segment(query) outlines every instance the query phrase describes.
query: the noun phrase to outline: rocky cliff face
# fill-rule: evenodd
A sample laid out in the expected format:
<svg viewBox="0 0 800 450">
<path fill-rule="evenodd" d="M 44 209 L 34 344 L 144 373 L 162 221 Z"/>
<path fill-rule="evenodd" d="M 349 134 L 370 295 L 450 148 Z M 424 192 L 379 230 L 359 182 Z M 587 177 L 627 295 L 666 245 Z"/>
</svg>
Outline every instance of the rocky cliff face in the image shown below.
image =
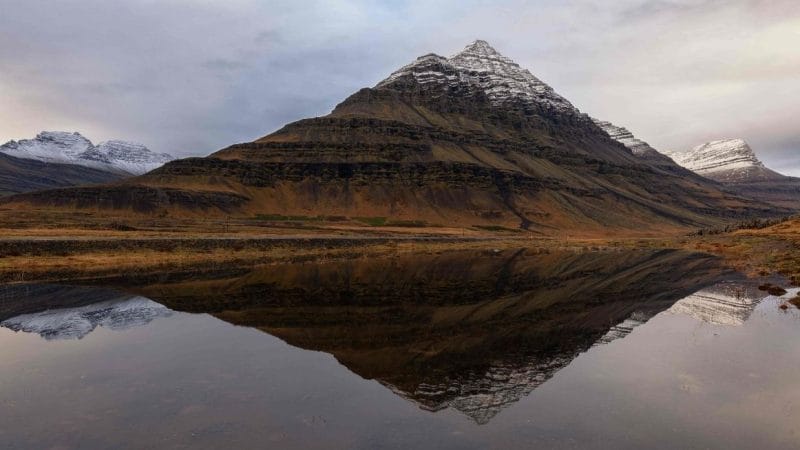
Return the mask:
<svg viewBox="0 0 800 450">
<path fill-rule="evenodd" d="M 594 233 L 624 232 L 649 233 L 711 225 L 752 214 L 769 214 L 774 209 L 719 191 L 718 186 L 698 177 L 688 178 L 638 158 L 546 84 L 480 40 L 450 58 L 427 54 L 397 71 L 373 88 L 362 89 L 342 102 L 328 116 L 298 121 L 256 141 L 233 145 L 207 157 L 172 162 L 144 176 L 123 184 L 131 189 L 184 190 L 222 198 L 232 195 L 245 199 L 233 208 L 193 207 L 204 214 L 264 214 L 359 216 L 421 221 L 429 224 L 492 225 L 518 227 L 545 234 L 576 230 Z M 17 203 L 73 207 L 77 196 L 86 208 L 99 191 L 61 191 L 56 195 L 30 195 L 14 198 Z M 177 205 L 165 200 L 139 210 L 168 215 Z M 133 209 L 117 202 L 115 208 Z"/>
<path fill-rule="evenodd" d="M 644 157 L 654 155 L 659 153 L 647 143 L 637 138 L 626 128 L 617 126 L 607 121 L 602 121 L 597 119 L 593 119 L 594 123 L 604 131 L 613 139 L 626 146 L 636 156 Z"/>
<path fill-rule="evenodd" d="M 126 175 L 140 175 L 156 168 L 173 159 L 170 155 L 153 153 L 143 145 L 124 141 L 114 140 L 101 143 L 96 146 L 90 141 L 78 133 L 44 131 L 40 133 L 33 139 L 26 139 L 18 141 L 10 141 L 0 147 L 0 152 L 12 156 L 23 159 L 30 159 L 49 163 L 70 164 Z"/>
</svg>

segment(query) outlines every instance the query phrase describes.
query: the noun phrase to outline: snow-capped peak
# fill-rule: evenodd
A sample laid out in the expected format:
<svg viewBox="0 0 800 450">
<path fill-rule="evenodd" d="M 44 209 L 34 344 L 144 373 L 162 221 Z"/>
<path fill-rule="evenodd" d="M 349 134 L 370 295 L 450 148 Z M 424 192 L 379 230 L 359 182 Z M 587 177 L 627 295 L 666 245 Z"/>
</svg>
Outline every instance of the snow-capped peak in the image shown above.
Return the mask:
<svg viewBox="0 0 800 450">
<path fill-rule="evenodd" d="M 173 159 L 169 154 L 157 154 L 150 151 L 146 146 L 136 143 L 118 140 L 111 140 L 102 142 L 84 155 L 87 158 L 92 158 L 133 174 L 143 174 L 161 166 Z"/>
<path fill-rule="evenodd" d="M 170 155 L 152 153 L 145 145 L 117 140 L 112 140 L 101 143 L 95 147 L 89 139 L 76 132 L 46 131 L 40 133 L 33 139 L 25 139 L 18 141 L 10 141 L 0 147 L 0 152 L 19 158 L 36 160 L 53 163 L 74 164 L 114 172 L 120 172 L 136 175 L 142 174 L 156 168 L 173 159 Z"/>
<path fill-rule="evenodd" d="M 70 163 L 93 146 L 90 141 L 77 132 L 72 133 L 57 131 L 43 131 L 34 138 L 29 140 L 11 141 L 0 147 L 0 151 L 15 157 L 40 160 L 45 162 Z"/>
<path fill-rule="evenodd" d="M 485 41 L 478 40 L 465 47 L 461 52 L 447 58 L 434 54 L 422 56 L 412 63 L 396 71 L 376 86 L 378 88 L 391 86 L 396 80 L 411 76 L 420 84 L 445 83 L 455 87 L 462 83 L 482 90 L 493 103 L 501 104 L 511 100 L 520 100 L 531 103 L 544 104 L 563 110 L 578 111 L 567 100 L 556 93 L 552 88 L 510 59 L 499 53 Z"/>
<path fill-rule="evenodd" d="M 667 152 L 668 156 L 672 157 L 677 163 L 701 175 L 718 181 L 727 182 L 748 181 L 779 178 L 783 176 L 769 169 L 758 159 L 755 153 L 745 140 L 737 138 L 712 141 L 698 146 L 687 152 Z"/>
</svg>

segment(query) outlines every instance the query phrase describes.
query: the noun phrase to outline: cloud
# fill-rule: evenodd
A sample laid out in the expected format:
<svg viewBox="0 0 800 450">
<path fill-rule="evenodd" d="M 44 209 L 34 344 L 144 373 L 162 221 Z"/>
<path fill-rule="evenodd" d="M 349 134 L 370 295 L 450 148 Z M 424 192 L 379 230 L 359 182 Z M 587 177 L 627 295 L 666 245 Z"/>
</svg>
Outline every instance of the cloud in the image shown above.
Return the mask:
<svg viewBox="0 0 800 450">
<path fill-rule="evenodd" d="M 687 148 L 710 139 L 732 136 L 747 138 L 757 151 L 789 172 L 800 167 L 798 160 L 782 156 L 797 151 L 796 118 L 800 113 L 800 54 L 794 49 L 800 40 L 800 4 L 794 1 L 716 0 L 523 1 L 517 0 L 421 1 L 311 0 L 307 2 L 240 0 L 222 2 L 177 0 L 80 1 L 0 0 L 0 128 L 0 140 L 29 137 L 43 129 L 79 130 L 94 140 L 117 138 L 141 141 L 156 150 L 182 155 L 203 155 L 229 144 L 249 140 L 275 130 L 287 122 L 326 113 L 358 88 L 373 85 L 392 71 L 424 53 L 452 54 L 474 39 L 483 38 L 547 82 L 587 113 L 627 126 L 659 149 Z"/>
</svg>

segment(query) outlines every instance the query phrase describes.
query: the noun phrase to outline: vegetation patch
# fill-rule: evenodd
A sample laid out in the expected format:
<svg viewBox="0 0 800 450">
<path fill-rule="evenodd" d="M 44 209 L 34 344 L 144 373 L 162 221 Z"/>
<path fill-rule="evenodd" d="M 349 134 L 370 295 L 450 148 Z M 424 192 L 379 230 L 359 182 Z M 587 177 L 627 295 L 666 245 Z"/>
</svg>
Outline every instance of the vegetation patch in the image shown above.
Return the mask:
<svg viewBox="0 0 800 450">
<path fill-rule="evenodd" d="M 387 218 L 385 217 L 354 217 L 354 220 L 361 222 L 370 226 L 377 227 L 383 226 L 386 224 Z"/>
<path fill-rule="evenodd" d="M 413 220 L 390 220 L 386 217 L 354 217 L 352 219 L 373 227 L 424 227 L 428 226 L 425 221 Z"/>
<path fill-rule="evenodd" d="M 426 227 L 427 223 L 423 221 L 415 220 L 399 220 L 397 221 L 390 221 L 386 223 L 386 226 L 395 227 Z"/>
<path fill-rule="evenodd" d="M 473 228 L 494 232 L 507 232 L 518 233 L 523 230 L 505 227 L 497 225 L 473 225 Z"/>
<path fill-rule="evenodd" d="M 717 228 L 707 228 L 698 230 L 690 235 L 699 236 L 716 235 L 728 233 L 739 230 L 760 230 L 794 220 L 798 219 L 798 216 L 784 216 L 784 217 L 761 219 L 755 218 Z"/>
<path fill-rule="evenodd" d="M 108 229 L 119 231 L 136 231 L 139 230 L 135 227 L 127 225 L 123 223 L 117 222 L 113 222 L 108 225 Z"/>
<path fill-rule="evenodd" d="M 291 215 L 269 214 L 257 214 L 255 217 L 256 220 L 273 221 L 310 221 L 317 222 L 322 221 L 327 219 L 323 216 L 313 216 Z M 330 217 L 336 217 L 335 215 Z"/>
</svg>

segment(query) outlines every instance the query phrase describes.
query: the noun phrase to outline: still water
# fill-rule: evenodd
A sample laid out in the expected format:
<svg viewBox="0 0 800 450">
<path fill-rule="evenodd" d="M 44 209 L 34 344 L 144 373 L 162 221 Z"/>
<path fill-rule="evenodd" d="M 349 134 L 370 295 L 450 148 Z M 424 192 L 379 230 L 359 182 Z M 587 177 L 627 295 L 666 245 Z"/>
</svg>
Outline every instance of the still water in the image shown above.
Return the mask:
<svg viewBox="0 0 800 450">
<path fill-rule="evenodd" d="M 205 275 L 165 274 L 156 278 L 107 280 L 104 286 L 17 285 L 0 288 L 0 448 L 799 448 L 800 438 L 800 310 L 778 308 L 785 300 L 767 295 L 711 257 L 674 251 L 592 253 L 504 251 L 500 252 L 460 252 L 332 262 L 299 263 Z"/>
</svg>

